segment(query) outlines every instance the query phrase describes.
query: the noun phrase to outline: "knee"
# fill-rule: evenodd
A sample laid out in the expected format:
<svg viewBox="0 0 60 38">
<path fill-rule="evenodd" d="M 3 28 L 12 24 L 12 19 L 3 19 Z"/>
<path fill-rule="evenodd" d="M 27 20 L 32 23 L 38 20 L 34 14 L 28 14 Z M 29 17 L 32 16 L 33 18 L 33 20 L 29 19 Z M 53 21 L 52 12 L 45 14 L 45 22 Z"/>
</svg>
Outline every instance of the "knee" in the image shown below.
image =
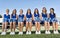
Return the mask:
<svg viewBox="0 0 60 38">
<path fill-rule="evenodd" d="M 45 21 L 45 24 L 49 23 Z"/>
<path fill-rule="evenodd" d="M 25 23 L 28 24 L 28 22 Z"/>
<path fill-rule="evenodd" d="M 15 23 L 17 22 L 13 22 L 13 25 L 17 24 Z"/>
</svg>

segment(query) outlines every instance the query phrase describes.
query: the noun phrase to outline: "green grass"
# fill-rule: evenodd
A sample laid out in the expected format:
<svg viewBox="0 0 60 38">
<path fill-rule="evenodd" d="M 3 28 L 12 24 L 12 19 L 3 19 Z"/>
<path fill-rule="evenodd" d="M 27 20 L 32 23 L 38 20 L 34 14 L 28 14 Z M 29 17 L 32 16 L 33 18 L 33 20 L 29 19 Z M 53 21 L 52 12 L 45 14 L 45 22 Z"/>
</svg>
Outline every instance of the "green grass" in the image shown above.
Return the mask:
<svg viewBox="0 0 60 38">
<path fill-rule="evenodd" d="M 2 36 L 1 34 L 0 37 L 1 38 L 60 38 L 60 34 L 53 34 L 53 31 L 51 29 L 51 34 L 44 34 L 45 31 L 41 30 L 42 34 L 38 35 L 34 34 L 35 32 L 34 30 L 31 35 L 27 35 L 26 36 L 25 31 L 23 35 L 18 35 L 18 32 L 16 32 L 16 35 L 9 35 L 10 30 L 7 34 L 7 35 Z M 60 31 L 60 25 L 59 27 L 59 33 Z M 0 33 L 2 31 L 0 28 Z M 43 29 L 43 28 L 42 27 L 42 29 Z"/>
<path fill-rule="evenodd" d="M 15 34 L 17 35 L 10 35 L 8 34 L 4 36 L 0 35 L 0 38 L 60 38 L 60 34 L 48 34 L 50 35 L 46 34 L 42 34 L 38 35 L 34 34 L 29 35 L 23 34 L 25 35 L 21 35 Z"/>
</svg>

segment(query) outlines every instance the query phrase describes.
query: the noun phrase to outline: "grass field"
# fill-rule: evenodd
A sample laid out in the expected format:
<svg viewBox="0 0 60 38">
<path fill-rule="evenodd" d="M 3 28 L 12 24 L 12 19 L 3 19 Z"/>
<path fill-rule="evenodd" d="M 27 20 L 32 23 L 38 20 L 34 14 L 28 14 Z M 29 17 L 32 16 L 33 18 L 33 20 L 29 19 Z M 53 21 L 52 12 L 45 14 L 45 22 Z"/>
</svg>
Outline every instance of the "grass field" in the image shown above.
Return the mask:
<svg viewBox="0 0 60 38">
<path fill-rule="evenodd" d="M 21 35 L 17 35 L 19 34 L 14 35 L 10 35 L 8 34 L 4 36 L 0 35 L 0 38 L 60 38 L 60 34 L 48 34 L 50 35 L 45 34 L 35 35 L 37 34 L 26 35 L 27 34 Z"/>
<path fill-rule="evenodd" d="M 1 36 L 3 35 L 0 35 L 0 38 L 60 38 L 60 34 L 53 34 L 53 31 L 51 30 L 50 29 L 51 33 L 52 34 L 43 34 L 45 33 L 44 28 L 40 28 L 43 30 L 41 30 L 42 34 L 38 35 L 35 34 L 35 30 L 34 32 L 33 30 L 31 35 L 27 35 L 26 36 L 25 31 L 23 35 L 18 35 L 18 30 L 16 30 L 16 35 L 11 35 L 9 34 L 10 30 L 8 30 L 7 35 Z M 59 33 L 60 31 L 60 25 L 59 27 Z M 1 34 L 1 30 L 2 31 L 0 28 L 0 34 Z M 51 27 L 51 29 L 52 29 L 52 28 Z"/>
<path fill-rule="evenodd" d="M 24 34 L 22 35 L 18 35 L 18 32 L 16 32 L 16 35 L 10 35 L 8 31 L 7 35 L 0 35 L 0 38 L 60 38 L 60 34 L 53 34 L 53 32 L 54 31 L 50 30 L 51 34 L 45 34 L 45 31 L 41 31 L 41 34 L 37 35 L 35 34 L 35 30 L 34 32 L 33 30 L 31 35 L 27 35 L 25 34 L 27 32 L 24 32 Z M 60 33 L 60 30 L 59 31 Z"/>
</svg>

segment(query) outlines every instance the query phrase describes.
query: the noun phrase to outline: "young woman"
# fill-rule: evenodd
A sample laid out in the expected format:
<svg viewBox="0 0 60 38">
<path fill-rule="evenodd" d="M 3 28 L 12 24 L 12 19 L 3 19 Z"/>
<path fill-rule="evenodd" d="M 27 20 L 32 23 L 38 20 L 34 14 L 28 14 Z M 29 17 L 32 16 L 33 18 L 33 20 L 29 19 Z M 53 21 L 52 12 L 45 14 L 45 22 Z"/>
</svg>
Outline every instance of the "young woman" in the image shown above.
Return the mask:
<svg viewBox="0 0 60 38">
<path fill-rule="evenodd" d="M 47 24 L 49 24 L 48 21 L 48 17 L 49 17 L 47 13 L 47 11 L 45 7 L 43 7 L 41 15 L 42 21 L 43 23 L 44 21 L 45 30 L 45 34 L 50 34 L 49 28 L 51 27 Z"/>
<path fill-rule="evenodd" d="M 18 22 L 19 32 L 19 36 L 21 34 L 22 36 L 23 32 L 23 27 L 24 23 L 23 23 L 25 19 L 25 17 L 23 13 L 23 11 L 24 10 L 20 9 L 20 13 L 18 17 Z"/>
<path fill-rule="evenodd" d="M 6 14 L 4 14 L 3 19 L 2 30 L 1 36 L 2 35 L 6 35 L 7 26 L 10 21 L 9 9 L 6 9 Z"/>
<path fill-rule="evenodd" d="M 59 33 L 58 30 L 58 22 L 56 18 L 56 14 L 54 12 L 54 8 L 50 8 L 50 12 L 49 16 L 50 20 L 50 23 L 52 23 L 54 32 L 54 34 L 58 34 Z"/>
<path fill-rule="evenodd" d="M 10 23 L 10 27 L 11 31 L 10 35 L 14 35 L 15 33 L 15 29 L 17 17 L 16 11 L 17 13 L 16 9 L 14 9 L 11 15 L 10 20 L 11 18 Z"/>
<path fill-rule="evenodd" d="M 26 34 L 31 34 L 32 24 L 32 16 L 31 11 L 32 10 L 28 9 L 26 15 L 26 32 L 27 30 Z"/>
<path fill-rule="evenodd" d="M 36 34 L 41 34 L 40 29 L 40 15 L 38 9 L 37 8 L 34 10 L 33 19 L 35 22 L 36 30 Z"/>
</svg>

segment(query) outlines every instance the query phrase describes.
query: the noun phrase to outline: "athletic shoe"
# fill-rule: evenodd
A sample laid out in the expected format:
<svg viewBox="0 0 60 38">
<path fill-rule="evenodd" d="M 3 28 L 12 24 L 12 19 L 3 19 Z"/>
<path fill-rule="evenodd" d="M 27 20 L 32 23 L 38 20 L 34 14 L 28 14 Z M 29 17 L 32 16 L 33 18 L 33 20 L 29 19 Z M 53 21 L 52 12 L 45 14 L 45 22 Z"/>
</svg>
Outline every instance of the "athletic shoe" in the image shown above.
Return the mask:
<svg viewBox="0 0 60 38">
<path fill-rule="evenodd" d="M 2 32 L 1 35 L 6 35 L 6 32 Z"/>
<path fill-rule="evenodd" d="M 31 34 L 31 31 L 28 33 Z"/>
<path fill-rule="evenodd" d="M 55 34 L 56 34 L 56 31 L 52 32 Z"/>
<path fill-rule="evenodd" d="M 38 34 L 37 30 L 35 33 L 36 34 Z"/>
<path fill-rule="evenodd" d="M 15 35 L 15 32 L 11 32 L 10 35 Z"/>
<path fill-rule="evenodd" d="M 45 31 L 45 34 L 48 34 L 48 31 Z"/>
<path fill-rule="evenodd" d="M 20 32 L 21 36 L 23 33 L 24 32 Z"/>
<path fill-rule="evenodd" d="M 29 34 L 27 30 L 26 34 Z"/>
<path fill-rule="evenodd" d="M 18 35 L 22 35 L 23 33 L 24 32 L 19 32 Z"/>
<path fill-rule="evenodd" d="M 14 32 L 10 32 L 10 35 L 14 34 L 12 33 Z"/>
<path fill-rule="evenodd" d="M 56 34 L 59 34 L 58 30 L 57 32 L 56 30 Z"/>
<path fill-rule="evenodd" d="M 22 34 L 20 33 L 19 31 L 18 35 Z"/>
<path fill-rule="evenodd" d="M 38 33 L 39 34 L 41 34 L 40 30 Z"/>
<path fill-rule="evenodd" d="M 50 30 L 49 32 L 48 30 L 48 34 L 51 34 Z"/>
</svg>

